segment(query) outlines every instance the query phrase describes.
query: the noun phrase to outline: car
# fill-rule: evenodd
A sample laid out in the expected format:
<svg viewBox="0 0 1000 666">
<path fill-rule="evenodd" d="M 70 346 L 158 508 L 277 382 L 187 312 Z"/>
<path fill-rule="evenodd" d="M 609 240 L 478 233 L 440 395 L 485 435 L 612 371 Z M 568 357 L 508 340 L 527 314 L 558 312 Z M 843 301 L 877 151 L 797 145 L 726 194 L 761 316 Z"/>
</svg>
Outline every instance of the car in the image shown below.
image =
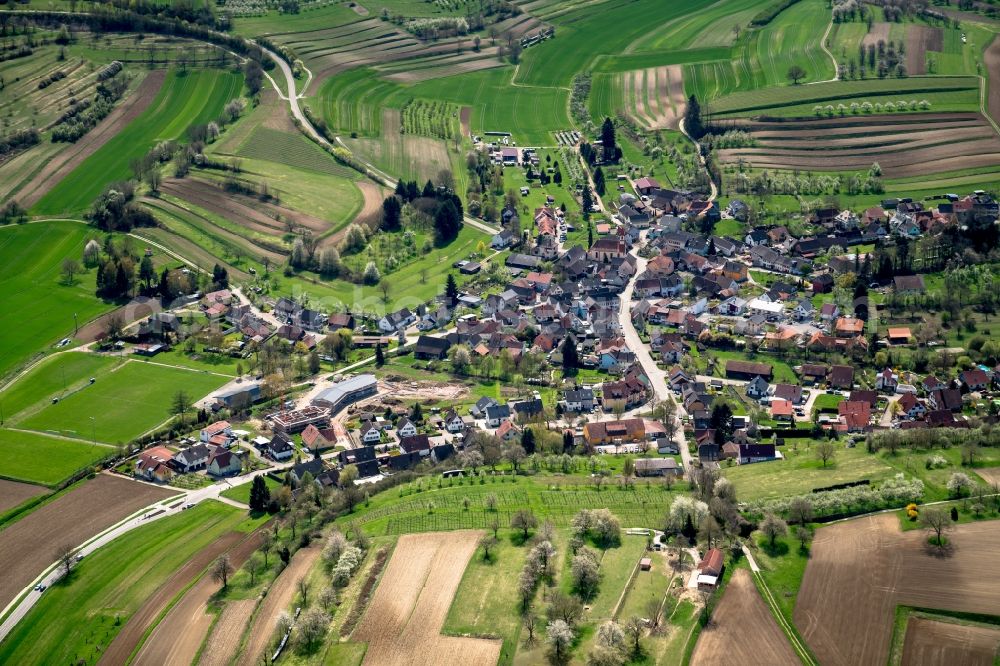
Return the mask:
<svg viewBox="0 0 1000 666">
<path fill-rule="evenodd" d="M 46 588 L 47 590 L 47 586 L 43 584 L 37 584 L 33 589 L 38 592 L 43 592 Z"/>
<path fill-rule="evenodd" d="M 75 560 L 78 562 L 85 558 L 84 554 L 81 553 L 76 555 Z"/>
</svg>

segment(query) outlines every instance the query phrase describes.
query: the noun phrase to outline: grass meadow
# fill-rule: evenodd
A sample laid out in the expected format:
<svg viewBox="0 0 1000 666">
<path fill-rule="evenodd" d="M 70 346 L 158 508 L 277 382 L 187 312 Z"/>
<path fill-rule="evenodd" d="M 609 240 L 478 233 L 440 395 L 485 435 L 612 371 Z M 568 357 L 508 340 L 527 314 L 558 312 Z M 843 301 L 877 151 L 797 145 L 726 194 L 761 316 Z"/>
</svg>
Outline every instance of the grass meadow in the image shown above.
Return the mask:
<svg viewBox="0 0 1000 666">
<path fill-rule="evenodd" d="M 0 428 L 0 477 L 21 481 L 53 486 L 58 484 L 79 470 L 98 461 L 115 451 L 111 448 L 103 445 L 53 437 L 37 433 Z"/>
<path fill-rule="evenodd" d="M 215 70 L 190 70 L 183 73 L 173 69 L 168 76 L 157 97 L 149 107 L 48 192 L 34 207 L 33 212 L 43 215 L 85 211 L 107 183 L 131 177 L 130 160 L 140 157 L 160 141 L 182 138 L 189 126 L 209 122 L 220 115 L 226 102 L 239 95 L 242 88 L 242 75 Z"/>
<path fill-rule="evenodd" d="M 183 391 L 191 402 L 200 399 L 226 382 L 226 378 L 208 373 L 163 366 L 141 361 L 130 362 L 97 375 L 95 382 L 23 419 L 15 419 L 16 424 L 26 429 L 55 432 L 85 440 L 95 437 L 100 442 L 113 443 L 130 441 L 166 421 L 171 415 L 171 404 L 177 392 Z"/>
<path fill-rule="evenodd" d="M 0 274 L 0 349 L 0 376 L 5 375 L 34 354 L 63 337 L 73 335 L 74 313 L 80 325 L 112 308 L 94 295 L 96 274 L 93 270 L 77 276 L 73 284 L 65 284 L 61 272 L 61 263 L 68 258 L 80 261 L 85 244 L 91 237 L 100 240 L 101 234 L 82 224 L 66 221 L 56 221 L 0 228 L 0 262 L 5 267 Z"/>
<path fill-rule="evenodd" d="M 249 532 L 261 521 L 246 519 L 244 511 L 210 500 L 192 509 L 129 532 L 88 557 L 75 567 L 71 576 L 48 589 L 23 621 L 19 623 L 0 647 L 0 663 L 16 664 L 97 663 L 102 649 L 108 646 L 130 617 L 153 592 L 194 555 L 224 533 L 234 530 Z"/>
</svg>

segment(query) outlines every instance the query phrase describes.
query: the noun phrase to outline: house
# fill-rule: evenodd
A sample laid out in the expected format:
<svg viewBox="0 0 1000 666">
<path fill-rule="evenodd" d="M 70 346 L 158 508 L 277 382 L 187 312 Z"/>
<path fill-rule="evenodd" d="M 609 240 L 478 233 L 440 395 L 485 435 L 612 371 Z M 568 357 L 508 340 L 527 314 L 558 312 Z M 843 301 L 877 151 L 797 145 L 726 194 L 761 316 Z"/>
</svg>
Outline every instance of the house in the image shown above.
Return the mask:
<svg viewBox="0 0 1000 666">
<path fill-rule="evenodd" d="M 839 318 L 840 314 L 839 307 L 834 303 L 824 303 L 821 308 L 820 313 L 820 320 L 829 323 Z"/>
<path fill-rule="evenodd" d="M 220 448 L 216 448 L 208 461 L 206 469 L 208 474 L 217 477 L 229 476 L 239 474 L 242 470 L 242 459 L 234 452 Z"/>
<path fill-rule="evenodd" d="M 324 465 L 322 460 L 318 458 L 313 458 L 307 461 L 297 463 L 289 469 L 288 473 L 295 485 L 299 485 L 307 473 L 311 475 L 314 479 L 318 478 L 324 471 Z"/>
<path fill-rule="evenodd" d="M 724 569 L 724 557 L 722 551 L 716 548 L 711 548 L 706 552 L 704 557 L 698 566 L 697 586 L 701 589 L 713 589 L 716 585 Z"/>
<path fill-rule="evenodd" d="M 503 441 L 507 442 L 520 439 L 521 433 L 520 429 L 515 425 L 513 421 L 504 420 L 497 429 L 495 435 Z"/>
<path fill-rule="evenodd" d="M 945 410 L 950 411 L 960 411 L 962 407 L 962 397 L 961 392 L 957 389 L 946 388 L 932 392 L 928 398 L 928 402 L 931 407 L 937 411 Z"/>
<path fill-rule="evenodd" d="M 826 366 L 818 364 L 804 364 L 799 368 L 799 373 L 803 383 L 810 385 L 819 383 L 825 380 L 829 371 Z"/>
<path fill-rule="evenodd" d="M 852 390 L 848 398 L 848 401 L 855 402 L 867 402 L 873 409 L 876 407 L 878 400 L 878 393 L 873 390 Z"/>
<path fill-rule="evenodd" d="M 656 179 L 649 177 L 642 177 L 635 181 L 635 187 L 638 192 L 643 195 L 649 195 L 655 190 L 662 189 L 659 183 Z"/>
<path fill-rule="evenodd" d="M 359 436 L 362 443 L 368 445 L 378 444 L 381 440 L 382 435 L 382 431 L 374 422 L 369 422 L 360 426 Z"/>
<path fill-rule="evenodd" d="M 165 447 L 160 446 L 150 448 L 142 453 L 135 462 L 135 475 L 150 481 L 161 482 L 168 482 L 173 475 L 173 470 L 170 465 L 174 453 Z"/>
<path fill-rule="evenodd" d="M 511 404 L 510 406 L 513 412 L 519 420 L 523 422 L 539 416 L 543 413 L 544 407 L 542 400 L 538 398 L 533 399 L 518 401 Z"/>
<path fill-rule="evenodd" d="M 769 379 L 773 376 L 773 372 L 771 364 L 730 359 L 726 363 L 726 377 L 730 379 L 736 379 L 749 380 L 757 376 Z"/>
<path fill-rule="evenodd" d="M 184 449 L 173 456 L 173 463 L 176 468 L 185 473 L 200 469 L 206 466 L 212 451 L 212 448 L 205 444 L 197 444 Z"/>
<path fill-rule="evenodd" d="M 789 384 L 776 384 L 773 393 L 774 398 L 786 400 L 795 405 L 803 404 L 803 392 L 801 386 Z"/>
<path fill-rule="evenodd" d="M 897 294 L 912 294 L 923 293 L 926 289 L 922 275 L 911 275 L 909 276 L 895 276 L 893 279 L 893 285 Z"/>
<path fill-rule="evenodd" d="M 907 344 L 911 338 L 912 334 L 909 327 L 888 327 L 887 341 L 891 344 Z"/>
<path fill-rule="evenodd" d="M 759 399 L 767 395 L 770 387 L 768 381 L 759 375 L 755 375 L 748 383 L 745 390 L 748 397 Z"/>
<path fill-rule="evenodd" d="M 423 360 L 441 360 L 445 358 L 450 347 L 451 343 L 447 337 L 434 337 L 427 335 L 420 335 L 415 345 L 413 354 L 415 358 Z"/>
<path fill-rule="evenodd" d="M 746 442 L 738 445 L 737 461 L 742 465 L 775 460 L 777 456 L 775 445 L 770 443 L 762 444 Z"/>
<path fill-rule="evenodd" d="M 329 429 L 319 429 L 313 424 L 309 424 L 301 434 L 302 441 L 305 447 L 314 452 L 320 451 L 336 444 L 337 439 L 335 430 Z"/>
<path fill-rule="evenodd" d="M 773 399 L 770 404 L 770 412 L 771 418 L 777 421 L 793 421 L 793 407 L 790 401 L 782 399 Z"/>
<path fill-rule="evenodd" d="M 330 330 L 336 330 L 345 329 L 352 330 L 355 328 L 356 324 L 354 316 L 350 313 L 331 313 L 327 319 L 327 325 Z"/>
<path fill-rule="evenodd" d="M 492 428 L 497 428 L 503 420 L 510 420 L 511 416 L 511 409 L 506 405 L 493 404 L 487 407 L 484 413 L 487 425 Z"/>
<path fill-rule="evenodd" d="M 461 416 L 453 409 L 450 409 L 447 413 L 444 418 L 445 427 L 448 432 L 454 433 L 458 433 L 465 430 L 465 423 Z"/>
<path fill-rule="evenodd" d="M 848 432 L 863 432 L 870 429 L 871 413 L 871 407 L 869 403 L 860 401 L 845 401 L 838 404 L 838 414 L 842 424 Z"/>
<path fill-rule="evenodd" d="M 402 308 L 401 310 L 387 314 L 378 321 L 379 330 L 385 333 L 393 333 L 402 330 L 416 322 L 416 315 L 407 308 Z"/>
<path fill-rule="evenodd" d="M 792 316 L 799 321 L 803 321 L 812 319 L 815 309 L 810 299 L 802 298 L 795 306 L 792 311 Z"/>
<path fill-rule="evenodd" d="M 841 389 L 851 389 L 853 386 L 854 366 L 833 365 L 831 368 L 829 376 L 829 386 Z"/>
<path fill-rule="evenodd" d="M 207 443 L 211 439 L 216 436 L 222 434 L 231 437 L 233 433 L 231 425 L 228 421 L 219 421 L 208 425 L 200 431 L 200 440 Z"/>
<path fill-rule="evenodd" d="M 894 392 L 899 382 L 898 376 L 890 368 L 886 368 L 876 376 L 875 389 L 887 392 Z"/>
<path fill-rule="evenodd" d="M 989 376 L 984 370 L 978 369 L 968 370 L 964 371 L 959 375 L 959 379 L 963 387 L 968 391 L 985 391 L 990 385 L 991 381 Z"/>
<path fill-rule="evenodd" d="M 855 337 L 863 334 L 864 326 L 864 321 L 854 317 L 840 317 L 835 324 L 835 333 L 837 337 Z"/>
<path fill-rule="evenodd" d="M 683 470 L 674 458 L 637 458 L 634 462 L 636 476 L 642 477 L 661 476 L 666 476 L 670 475 L 679 476 L 683 474 Z"/>
<path fill-rule="evenodd" d="M 264 453 L 274 460 L 279 461 L 290 459 L 294 453 L 294 449 L 288 439 L 284 436 L 280 434 L 275 434 L 265 447 Z"/>
<path fill-rule="evenodd" d="M 498 250 L 506 249 L 514 245 L 517 239 L 516 235 L 510 229 L 504 229 L 492 236 L 491 243 L 491 248 Z"/>
<path fill-rule="evenodd" d="M 564 392 L 565 411 L 573 413 L 590 412 L 594 410 L 594 393 L 592 389 L 582 388 L 584 389 L 572 389 Z"/>
<path fill-rule="evenodd" d="M 494 398 L 486 396 L 479 399 L 470 409 L 470 413 L 477 418 L 481 418 L 485 416 L 485 412 L 489 407 L 498 405 L 498 402 Z"/>
<path fill-rule="evenodd" d="M 812 290 L 814 294 L 827 293 L 831 291 L 834 285 L 834 277 L 829 273 L 823 273 L 812 278 Z"/>
<path fill-rule="evenodd" d="M 409 418 L 403 417 L 396 425 L 397 435 L 401 438 L 414 436 L 419 432 L 416 426 Z"/>
<path fill-rule="evenodd" d="M 588 423 L 584 425 L 584 439 L 589 445 L 616 444 L 631 442 L 637 442 L 645 440 L 645 426 L 641 418 Z"/>
<path fill-rule="evenodd" d="M 430 454 L 430 444 L 428 435 L 424 434 L 415 434 L 417 435 L 401 437 L 399 443 L 400 447 L 404 452 L 409 453 L 417 452 L 421 455 L 426 456 Z"/>
<path fill-rule="evenodd" d="M 947 388 L 946 384 L 938 379 L 933 375 L 929 375 L 921 383 L 924 390 L 927 394 L 929 394 L 935 391 Z"/>
<path fill-rule="evenodd" d="M 912 393 L 903 393 L 898 402 L 901 413 L 906 415 L 910 419 L 914 419 L 919 418 L 926 413 L 926 408 L 922 402 Z"/>
</svg>

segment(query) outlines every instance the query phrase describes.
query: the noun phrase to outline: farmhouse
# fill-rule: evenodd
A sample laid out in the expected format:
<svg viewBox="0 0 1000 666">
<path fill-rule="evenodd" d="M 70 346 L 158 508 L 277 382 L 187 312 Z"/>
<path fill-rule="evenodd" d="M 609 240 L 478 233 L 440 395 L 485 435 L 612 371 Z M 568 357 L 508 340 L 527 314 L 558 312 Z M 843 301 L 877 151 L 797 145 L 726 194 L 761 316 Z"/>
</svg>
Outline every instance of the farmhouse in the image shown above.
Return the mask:
<svg viewBox="0 0 1000 666">
<path fill-rule="evenodd" d="M 213 453 L 208 462 L 207 467 L 207 473 L 212 476 L 219 477 L 229 476 L 239 474 L 242 469 L 242 459 L 234 452 L 218 448 Z"/>
<path fill-rule="evenodd" d="M 583 428 L 585 441 L 590 445 L 609 444 L 618 444 L 643 441 L 646 435 L 645 426 L 642 419 L 634 418 L 630 419 L 588 423 Z"/>
<path fill-rule="evenodd" d="M 749 380 L 758 376 L 769 380 L 772 378 L 773 372 L 771 364 L 759 362 L 744 361 L 731 359 L 726 362 L 726 377 L 730 379 Z"/>
<path fill-rule="evenodd" d="M 722 551 L 716 548 L 708 549 L 698 567 L 697 585 L 701 589 L 712 589 L 716 586 L 718 579 L 722 574 L 724 569 L 724 557 Z"/>
<path fill-rule="evenodd" d="M 173 463 L 176 468 L 185 473 L 194 471 L 198 469 L 204 468 L 207 464 L 212 451 L 212 448 L 204 444 L 198 444 L 187 448 L 179 452 L 173 456 Z"/>
</svg>

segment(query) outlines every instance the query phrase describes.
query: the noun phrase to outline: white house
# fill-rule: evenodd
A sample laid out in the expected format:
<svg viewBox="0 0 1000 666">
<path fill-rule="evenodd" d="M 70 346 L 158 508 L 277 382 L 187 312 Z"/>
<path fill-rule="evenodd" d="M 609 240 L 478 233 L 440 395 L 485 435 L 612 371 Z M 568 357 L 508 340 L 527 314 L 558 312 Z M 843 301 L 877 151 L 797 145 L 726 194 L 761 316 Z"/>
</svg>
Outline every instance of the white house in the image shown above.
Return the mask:
<svg viewBox="0 0 1000 666">
<path fill-rule="evenodd" d="M 231 424 L 227 421 L 218 421 L 207 426 L 200 431 L 200 440 L 207 443 L 212 437 L 220 434 L 224 434 L 228 436 L 232 436 L 232 431 Z"/>
<path fill-rule="evenodd" d="M 373 422 L 368 425 L 361 428 L 361 441 L 365 444 L 371 445 L 379 443 L 381 440 L 381 430 Z"/>
<path fill-rule="evenodd" d="M 408 418 L 403 418 L 397 425 L 397 433 L 399 437 L 411 437 L 418 434 L 417 426 Z"/>
<path fill-rule="evenodd" d="M 781 318 L 784 308 L 783 304 L 769 302 L 758 297 L 751 300 L 747 305 L 747 309 L 750 313 L 763 315 L 770 318 L 772 317 Z"/>
</svg>

